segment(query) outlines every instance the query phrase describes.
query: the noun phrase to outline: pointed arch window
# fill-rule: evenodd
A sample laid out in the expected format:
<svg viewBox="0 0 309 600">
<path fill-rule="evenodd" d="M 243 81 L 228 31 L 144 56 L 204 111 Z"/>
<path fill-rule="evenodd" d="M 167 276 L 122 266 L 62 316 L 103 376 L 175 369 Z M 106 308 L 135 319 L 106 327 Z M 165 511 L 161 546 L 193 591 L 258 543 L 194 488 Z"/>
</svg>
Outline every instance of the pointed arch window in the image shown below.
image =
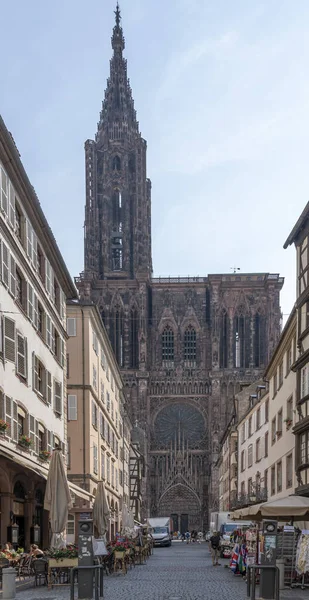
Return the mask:
<svg viewBox="0 0 309 600">
<path fill-rule="evenodd" d="M 174 362 L 174 332 L 170 326 L 166 326 L 163 331 L 161 335 L 162 353 L 162 360 L 163 366 L 169 367 L 173 366 Z"/>
<path fill-rule="evenodd" d="M 120 232 L 122 231 L 122 198 L 120 190 L 118 190 L 118 189 L 114 191 L 112 198 L 112 215 L 113 227 L 113 231 Z"/>
<path fill-rule="evenodd" d="M 138 315 L 137 311 L 134 307 L 130 313 L 130 364 L 131 368 L 138 368 L 138 356 L 139 352 L 138 343 Z"/>
<path fill-rule="evenodd" d="M 124 363 L 124 336 L 123 313 L 121 307 L 116 307 L 113 311 L 110 326 L 111 340 L 115 355 L 117 360 L 120 367 L 123 367 Z"/>
<path fill-rule="evenodd" d="M 221 315 L 220 322 L 220 368 L 228 368 L 228 340 L 229 336 L 228 333 L 228 329 L 229 325 L 227 312 L 224 310 Z"/>
<path fill-rule="evenodd" d="M 192 367 L 196 366 L 196 332 L 193 326 L 189 325 L 186 329 L 184 333 L 184 356 L 185 366 Z"/>
<path fill-rule="evenodd" d="M 113 157 L 112 162 L 112 170 L 115 171 L 121 171 L 121 161 L 119 156 L 117 155 Z"/>
<path fill-rule="evenodd" d="M 250 317 L 244 315 L 241 309 L 239 309 L 239 313 L 234 317 L 234 366 L 237 368 L 249 368 L 250 361 L 251 343 L 251 328 Z"/>
<path fill-rule="evenodd" d="M 254 318 L 254 367 L 260 367 L 264 366 L 264 354 L 265 336 L 264 327 L 265 321 L 263 315 L 257 312 Z"/>
</svg>

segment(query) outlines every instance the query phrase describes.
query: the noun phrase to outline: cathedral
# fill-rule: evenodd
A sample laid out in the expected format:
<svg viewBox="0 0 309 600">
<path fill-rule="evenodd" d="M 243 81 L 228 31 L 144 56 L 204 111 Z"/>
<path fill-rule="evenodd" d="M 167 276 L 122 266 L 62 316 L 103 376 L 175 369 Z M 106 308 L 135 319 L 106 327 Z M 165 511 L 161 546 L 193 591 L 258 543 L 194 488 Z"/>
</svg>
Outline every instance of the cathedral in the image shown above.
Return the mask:
<svg viewBox="0 0 309 600">
<path fill-rule="evenodd" d="M 218 484 L 215 464 L 223 431 L 232 414 L 234 395 L 262 375 L 279 337 L 281 316 L 279 298 L 284 279 L 277 274 L 261 273 L 237 274 L 210 274 L 203 277 L 153 277 L 151 239 L 151 182 L 147 175 L 146 161 L 147 145 L 140 132 L 127 71 L 127 63 L 123 55 L 125 44 L 119 7 L 117 6 L 112 37 L 112 54 L 110 71 L 95 138 L 85 142 L 86 195 L 85 218 L 85 247 L 84 270 L 76 280 L 82 300 L 91 300 L 98 306 L 121 370 L 125 386 L 128 405 L 137 428 L 143 431 L 145 463 L 143 485 L 143 516 L 172 516 L 174 530 L 207 529 L 210 511 L 218 508 Z"/>
</svg>

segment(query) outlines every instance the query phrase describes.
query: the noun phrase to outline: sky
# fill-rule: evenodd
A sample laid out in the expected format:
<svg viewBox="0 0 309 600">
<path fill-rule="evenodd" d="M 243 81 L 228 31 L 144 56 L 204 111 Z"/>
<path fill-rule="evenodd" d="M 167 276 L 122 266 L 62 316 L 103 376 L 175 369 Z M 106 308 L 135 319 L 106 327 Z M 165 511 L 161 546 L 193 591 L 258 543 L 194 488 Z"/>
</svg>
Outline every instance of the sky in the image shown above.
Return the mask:
<svg viewBox="0 0 309 600">
<path fill-rule="evenodd" d="M 154 276 L 205 275 L 212 273 L 231 273 L 234 266 L 242 272 L 273 272 L 286 277 L 281 299 L 284 321 L 295 301 L 295 248 L 283 249 L 283 244 L 308 200 L 309 177 L 308 160 L 309 130 L 309 38 L 308 34 L 309 4 L 307 0 L 290 1 L 284 0 L 216 0 L 121 0 L 120 5 L 126 45 L 125 54 L 141 132 L 148 145 L 148 176 L 152 182 L 152 235 Z M 2 58 L 0 85 L 0 111 L 15 140 L 23 162 L 72 276 L 83 270 L 84 172 L 84 141 L 94 138 L 109 70 L 115 0 L 12 0 L 1 5 L 0 54 Z"/>
</svg>

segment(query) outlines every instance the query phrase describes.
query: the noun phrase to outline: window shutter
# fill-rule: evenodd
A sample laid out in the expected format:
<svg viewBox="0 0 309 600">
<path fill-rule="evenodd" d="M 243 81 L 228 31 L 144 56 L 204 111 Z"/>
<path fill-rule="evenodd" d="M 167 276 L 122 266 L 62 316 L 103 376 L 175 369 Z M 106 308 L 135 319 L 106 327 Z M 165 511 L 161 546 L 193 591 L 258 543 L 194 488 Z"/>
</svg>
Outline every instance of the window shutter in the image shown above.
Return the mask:
<svg viewBox="0 0 309 600">
<path fill-rule="evenodd" d="M 16 402 L 14 401 L 12 401 L 12 437 L 15 442 L 19 441 L 18 440 L 18 406 Z"/>
<path fill-rule="evenodd" d="M 0 419 L 6 420 L 5 419 L 5 397 L 3 393 L 3 392 L 0 391 Z"/>
<path fill-rule="evenodd" d="M 30 415 L 30 433 L 29 431 L 31 442 L 32 442 L 31 447 L 35 453 L 38 453 L 39 445 L 38 427 L 38 423 L 33 415 Z"/>
<path fill-rule="evenodd" d="M 14 297 L 15 299 L 16 293 L 16 264 L 15 260 L 11 254 L 10 259 L 10 291 L 11 293 Z"/>
<path fill-rule="evenodd" d="M 9 396 L 5 396 L 5 419 L 8 424 L 7 434 L 11 439 L 13 435 L 12 422 L 12 400 Z"/>
<path fill-rule="evenodd" d="M 50 452 L 52 452 L 52 443 L 53 433 L 51 431 L 47 430 L 47 450 Z"/>
<path fill-rule="evenodd" d="M 27 296 L 28 300 L 28 311 L 27 311 L 29 319 L 33 322 L 33 310 L 34 298 L 34 294 L 33 289 L 29 282 L 28 283 L 28 292 Z"/>
<path fill-rule="evenodd" d="M 10 255 L 8 247 L 5 245 L 3 241 L 2 242 L 2 280 L 5 286 L 9 288 L 9 259 Z"/>
<path fill-rule="evenodd" d="M 61 383 L 58 382 L 54 380 L 54 411 L 59 415 L 63 414 L 62 413 L 62 389 Z"/>
<path fill-rule="evenodd" d="M 27 254 L 30 260 L 32 261 L 33 249 L 33 239 L 32 234 L 33 236 L 33 230 L 31 225 L 28 219 L 26 219 L 26 236 L 27 240 L 26 249 Z"/>
<path fill-rule="evenodd" d="M 46 393 L 46 397 L 48 404 L 51 404 L 52 402 L 52 377 L 50 372 L 48 371 L 46 371 L 46 389 L 47 387 Z"/>
<path fill-rule="evenodd" d="M 18 331 L 17 334 L 17 374 L 24 378 L 26 378 L 27 374 L 26 353 L 26 338 L 22 336 Z"/>
<path fill-rule="evenodd" d="M 95 426 L 95 404 L 93 400 L 92 403 L 92 425 Z"/>
<path fill-rule="evenodd" d="M 61 291 L 60 289 L 60 316 L 62 320 L 65 320 L 66 314 L 66 296 L 62 289 Z"/>
<path fill-rule="evenodd" d="M 4 170 L 0 168 L 0 173 L 1 177 L 0 180 L 1 186 L 0 184 L 1 202 L 1 208 L 6 215 L 8 214 L 8 178 Z"/>
<path fill-rule="evenodd" d="M 36 329 L 38 328 L 38 298 L 34 292 L 33 297 L 33 322 Z"/>
<path fill-rule="evenodd" d="M 55 346 L 55 328 L 53 323 L 51 321 L 51 330 L 50 328 L 51 334 L 51 346 L 50 346 L 53 353 L 56 354 L 56 350 L 57 350 Z M 57 357 L 58 359 L 58 356 Z"/>
<path fill-rule="evenodd" d="M 15 363 L 15 321 L 4 316 L 4 358 L 7 360 Z"/>
<path fill-rule="evenodd" d="M 11 183 L 10 182 L 9 197 L 9 222 L 12 228 L 15 229 L 15 191 Z"/>
<path fill-rule="evenodd" d="M 50 316 L 46 314 L 46 342 L 49 348 L 51 348 L 52 338 L 52 334 L 51 329 L 52 325 Z"/>
<path fill-rule="evenodd" d="M 70 421 L 77 420 L 77 395 L 70 395 L 69 393 L 68 398 L 68 420 Z"/>
<path fill-rule="evenodd" d="M 32 386 L 33 390 L 36 390 L 37 378 L 37 370 L 36 357 L 34 352 L 32 352 Z"/>
<path fill-rule="evenodd" d="M 67 318 L 67 333 L 69 337 L 73 337 L 76 336 L 76 318 Z"/>
<path fill-rule="evenodd" d="M 33 229 L 32 232 L 32 262 L 35 269 L 37 270 L 37 237 Z"/>
<path fill-rule="evenodd" d="M 61 352 L 60 358 L 60 362 L 62 367 L 66 366 L 65 365 L 65 356 L 64 347 L 65 349 L 64 341 L 61 337 L 60 340 L 60 354 Z"/>
</svg>

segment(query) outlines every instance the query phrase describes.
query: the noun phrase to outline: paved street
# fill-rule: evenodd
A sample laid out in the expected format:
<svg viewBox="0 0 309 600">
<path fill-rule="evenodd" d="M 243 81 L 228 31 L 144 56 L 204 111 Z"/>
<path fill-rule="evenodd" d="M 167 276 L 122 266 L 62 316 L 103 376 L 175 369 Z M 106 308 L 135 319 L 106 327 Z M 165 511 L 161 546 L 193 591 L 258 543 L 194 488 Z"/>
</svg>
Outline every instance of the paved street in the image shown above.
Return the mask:
<svg viewBox="0 0 309 600">
<path fill-rule="evenodd" d="M 172 548 L 159 548 L 154 550 L 154 555 L 149 558 L 146 565 L 139 565 L 129 571 L 127 575 L 119 574 L 105 577 L 104 581 L 105 589 L 104 596 L 105 600 L 204 600 L 220 598 L 220 600 L 246 600 L 246 584 L 241 578 L 233 576 L 229 569 L 223 567 L 226 561 L 221 561 L 221 566 L 213 567 L 211 562 L 207 544 L 200 545 L 196 544 L 173 543 Z M 69 589 L 65 587 L 54 588 L 49 593 L 44 586 L 34 589 L 18 590 L 17 598 L 21 600 L 69 600 Z M 281 593 L 281 599 L 292 598 L 296 600 L 307 597 L 307 591 L 294 590 Z"/>
</svg>

